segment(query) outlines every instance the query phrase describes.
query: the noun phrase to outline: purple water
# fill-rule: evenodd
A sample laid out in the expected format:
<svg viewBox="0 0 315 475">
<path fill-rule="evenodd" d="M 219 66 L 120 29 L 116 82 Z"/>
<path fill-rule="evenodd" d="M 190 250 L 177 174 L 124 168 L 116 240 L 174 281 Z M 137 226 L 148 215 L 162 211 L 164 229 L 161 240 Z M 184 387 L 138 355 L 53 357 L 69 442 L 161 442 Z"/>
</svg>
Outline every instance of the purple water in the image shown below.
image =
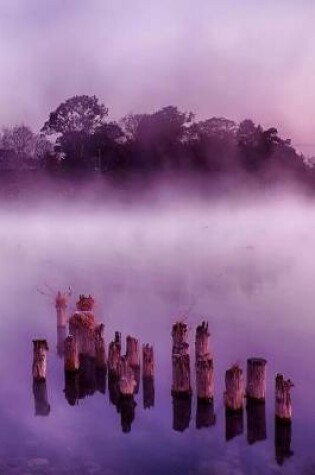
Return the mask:
<svg viewBox="0 0 315 475">
<path fill-rule="evenodd" d="M 313 369 L 315 328 L 314 319 L 315 274 L 314 259 L 315 211 L 312 203 L 290 198 L 279 198 L 272 201 L 260 200 L 245 205 L 220 202 L 213 204 L 194 202 L 166 207 L 84 207 L 80 212 L 68 207 L 18 211 L 2 211 L 0 215 L 0 244 L 1 328 L 0 365 L 1 375 L 0 402 L 0 473 L 9 474 L 161 474 L 310 474 L 315 473 L 313 442 L 315 438 L 314 410 L 315 378 Z M 109 399 L 108 382 L 105 394 L 98 391 L 71 407 L 65 397 L 63 363 L 57 354 L 56 318 L 53 299 L 57 289 L 66 290 L 70 284 L 72 291 L 69 315 L 74 309 L 77 296 L 81 293 L 92 293 L 97 303 L 95 312 L 98 320 L 105 323 L 106 344 L 112 339 L 115 330 L 122 331 L 123 340 L 128 333 L 154 345 L 156 365 L 154 407 L 144 410 L 142 384 L 137 395 L 134 417 L 128 433 L 122 432 L 121 415 Z M 215 425 L 200 429 L 196 427 L 196 397 L 192 396 L 191 409 L 184 407 L 181 432 L 174 430 L 173 409 L 171 394 L 171 326 L 177 318 L 184 318 L 190 329 L 191 354 L 193 355 L 195 326 L 205 319 L 209 321 L 215 360 Z M 268 360 L 268 392 L 266 404 L 266 439 L 249 445 L 246 411 L 243 416 L 243 433 L 227 441 L 223 401 L 224 371 L 236 361 L 245 369 L 249 356 L 262 356 Z M 291 457 L 283 457 L 283 466 L 276 461 L 274 410 L 274 378 L 277 371 L 294 380 Z M 36 417 L 31 374 L 32 338 L 45 337 L 49 342 L 47 393 L 50 406 L 50 415 Z"/>
</svg>

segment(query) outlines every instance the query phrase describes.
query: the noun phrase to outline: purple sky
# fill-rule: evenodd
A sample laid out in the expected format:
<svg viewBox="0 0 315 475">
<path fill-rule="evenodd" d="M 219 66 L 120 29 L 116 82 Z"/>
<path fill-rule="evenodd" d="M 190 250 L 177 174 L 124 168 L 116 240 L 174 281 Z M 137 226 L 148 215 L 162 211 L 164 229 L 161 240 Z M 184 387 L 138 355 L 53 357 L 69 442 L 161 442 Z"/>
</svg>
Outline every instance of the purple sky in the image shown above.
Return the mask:
<svg viewBox="0 0 315 475">
<path fill-rule="evenodd" d="M 266 126 L 277 125 L 280 133 L 293 139 L 294 143 L 315 143 L 313 133 L 315 118 L 315 26 L 315 2 L 311 0 L 60 0 L 0 0 L 0 53 L 1 61 L 0 92 L 1 98 L 0 125 L 24 122 L 37 129 L 60 102 L 75 94 L 96 94 L 110 109 L 111 117 L 116 119 L 129 112 L 153 110 L 171 104 L 196 112 L 198 117 L 223 116 L 237 120 L 250 117 Z"/>
</svg>

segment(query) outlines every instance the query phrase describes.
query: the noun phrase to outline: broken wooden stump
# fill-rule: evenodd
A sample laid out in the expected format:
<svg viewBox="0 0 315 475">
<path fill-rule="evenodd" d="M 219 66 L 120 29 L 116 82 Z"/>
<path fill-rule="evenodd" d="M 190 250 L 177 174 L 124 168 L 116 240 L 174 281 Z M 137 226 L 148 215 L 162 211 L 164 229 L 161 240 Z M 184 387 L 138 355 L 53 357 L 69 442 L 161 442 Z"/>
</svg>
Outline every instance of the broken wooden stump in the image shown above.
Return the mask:
<svg viewBox="0 0 315 475">
<path fill-rule="evenodd" d="M 214 394 L 213 359 L 198 359 L 196 362 L 196 382 L 197 394 L 198 400 L 211 402 L 213 400 Z"/>
<path fill-rule="evenodd" d="M 247 361 L 247 379 L 246 394 L 247 398 L 254 401 L 261 402 L 265 401 L 266 393 L 266 367 L 267 361 L 262 358 L 249 358 Z"/>
<path fill-rule="evenodd" d="M 137 383 L 135 379 L 134 372 L 128 360 L 127 356 L 121 356 L 120 361 L 119 383 L 120 393 L 123 397 L 129 397 L 133 396 Z"/>
<path fill-rule="evenodd" d="M 95 335 L 95 357 L 96 367 L 100 369 L 102 369 L 106 368 L 106 357 L 105 342 L 103 334 L 104 332 L 104 327 L 103 323 L 98 325 L 97 324 L 94 331 Z"/>
<path fill-rule="evenodd" d="M 87 355 L 91 357 L 95 357 L 95 333 L 94 333 L 96 325 L 95 317 L 93 312 L 94 304 L 94 300 L 91 296 L 85 297 L 84 295 L 80 295 L 79 300 L 76 305 L 77 311 L 73 314 L 69 320 L 69 333 L 75 336 L 77 342 L 79 354 Z"/>
<path fill-rule="evenodd" d="M 43 339 L 33 340 L 33 360 L 32 371 L 33 379 L 37 381 L 44 381 L 46 378 L 47 363 L 47 359 L 48 345 L 47 340 Z"/>
<path fill-rule="evenodd" d="M 254 400 L 248 400 L 246 405 L 247 419 L 247 439 L 249 446 L 257 442 L 265 440 L 267 438 L 266 427 L 266 423 L 265 402 L 257 402 Z"/>
<path fill-rule="evenodd" d="M 209 338 L 210 334 L 208 328 L 208 323 L 204 321 L 203 321 L 201 325 L 198 325 L 196 329 L 195 348 L 195 355 L 196 361 L 201 358 L 202 359 L 213 359 L 213 356 L 209 348 Z"/>
<path fill-rule="evenodd" d="M 65 339 L 64 344 L 64 366 L 65 372 L 77 372 L 79 369 L 79 355 L 78 348 L 76 340 L 76 336 L 70 335 Z"/>
<path fill-rule="evenodd" d="M 172 360 L 172 395 L 191 395 L 192 391 L 191 389 L 190 372 L 190 358 L 188 354 L 183 355 L 173 355 Z"/>
<path fill-rule="evenodd" d="M 224 394 L 224 400 L 225 406 L 227 411 L 235 412 L 239 412 L 243 410 L 244 398 L 244 383 L 243 372 L 241 368 L 237 365 L 233 365 L 230 369 L 226 371 L 225 380 L 226 390 Z"/>
<path fill-rule="evenodd" d="M 115 340 L 111 342 L 110 341 L 108 352 L 108 365 L 109 375 L 119 377 L 120 368 L 121 348 L 121 337 L 119 332 L 115 332 Z"/>
<path fill-rule="evenodd" d="M 285 380 L 282 374 L 277 374 L 275 383 L 276 387 L 275 392 L 275 414 L 277 419 L 283 423 L 290 422 L 292 417 L 291 391 L 291 388 L 294 386 L 290 379 Z"/>
<path fill-rule="evenodd" d="M 275 455 L 278 465 L 282 466 L 287 458 L 289 458 L 295 453 L 291 449 L 292 426 L 291 422 L 283 423 L 282 421 L 276 418 L 275 423 Z"/>
<path fill-rule="evenodd" d="M 33 391 L 35 406 L 35 415 L 38 416 L 48 416 L 50 413 L 50 405 L 48 401 L 46 381 L 42 381 L 34 380 L 33 383 Z"/>
<path fill-rule="evenodd" d="M 140 358 L 139 347 L 139 343 L 138 339 L 135 338 L 129 335 L 128 335 L 126 339 L 126 357 L 129 363 L 129 364 L 132 368 L 136 368 L 140 367 Z"/>
<path fill-rule="evenodd" d="M 213 401 L 207 402 L 198 399 L 197 403 L 196 418 L 196 428 L 199 429 L 209 427 L 215 425 L 215 420 L 214 406 Z"/>
<path fill-rule="evenodd" d="M 61 293 L 59 290 L 55 298 L 55 305 L 57 313 L 57 326 L 60 327 L 65 327 L 67 324 L 67 317 L 66 313 L 68 302 L 68 294 L 66 293 Z"/>
<path fill-rule="evenodd" d="M 142 372 L 143 378 L 153 378 L 154 376 L 154 360 L 153 347 L 148 344 L 144 345 L 143 346 L 143 359 Z"/>
<path fill-rule="evenodd" d="M 187 325 L 183 322 L 179 321 L 174 324 L 172 328 L 172 354 L 180 355 L 184 355 L 188 354 L 189 345 L 187 341 L 188 335 Z"/>
</svg>

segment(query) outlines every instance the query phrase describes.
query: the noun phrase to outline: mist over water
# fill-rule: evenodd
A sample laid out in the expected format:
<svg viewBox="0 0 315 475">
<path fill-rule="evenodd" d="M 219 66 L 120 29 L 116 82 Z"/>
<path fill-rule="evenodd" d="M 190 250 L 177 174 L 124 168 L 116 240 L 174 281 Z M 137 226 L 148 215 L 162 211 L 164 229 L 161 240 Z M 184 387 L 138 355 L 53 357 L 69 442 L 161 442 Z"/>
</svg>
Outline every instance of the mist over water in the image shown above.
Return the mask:
<svg viewBox="0 0 315 475">
<path fill-rule="evenodd" d="M 315 379 L 312 368 L 315 327 L 313 314 L 315 271 L 313 262 L 315 222 L 314 202 L 294 193 L 255 194 L 245 199 L 205 199 L 163 190 L 154 202 L 113 200 L 99 204 L 68 200 L 21 207 L 2 207 L 0 214 L 0 281 L 2 301 L 0 367 L 4 383 L 1 392 L 1 416 L 7 435 L 1 437 L 3 464 L 14 462 L 23 468 L 42 463 L 41 473 L 71 473 L 68 466 L 81 467 L 81 473 L 99 473 L 105 466 L 109 473 L 138 473 L 146 470 L 151 473 L 224 473 L 310 473 L 315 464 L 311 444 L 315 434 L 311 422 L 315 415 L 312 402 Z M 58 289 L 67 289 L 70 284 L 73 292 L 69 314 L 73 310 L 79 293 L 91 293 L 96 301 L 96 318 L 105 324 L 106 345 L 112 339 L 115 330 L 136 336 L 143 343 L 148 342 L 154 345 L 156 364 L 155 387 L 155 408 L 148 410 L 142 408 L 142 391 L 136 398 L 135 418 L 129 435 L 121 433 L 119 416 L 106 395 L 97 394 L 80 402 L 79 406 L 70 407 L 64 397 L 63 364 L 56 356 L 56 321 L 53 297 Z M 190 425 L 182 434 L 172 430 L 171 371 L 171 326 L 177 318 L 183 318 L 189 324 L 191 352 L 193 356 L 195 327 L 204 319 L 208 320 L 214 349 L 216 426 L 202 430 L 196 430 L 194 398 Z M 252 356 L 267 357 L 268 363 L 267 440 L 250 446 L 246 445 L 246 433 L 225 443 L 223 402 L 224 372 L 232 364 L 238 361 L 245 370 L 246 358 Z M 281 469 L 276 465 L 274 449 L 274 376 L 279 371 L 294 381 L 293 400 L 292 456 Z M 47 418 L 35 417 L 31 377 L 31 338 L 46 337 L 50 347 L 47 385 L 51 412 Z"/>
</svg>

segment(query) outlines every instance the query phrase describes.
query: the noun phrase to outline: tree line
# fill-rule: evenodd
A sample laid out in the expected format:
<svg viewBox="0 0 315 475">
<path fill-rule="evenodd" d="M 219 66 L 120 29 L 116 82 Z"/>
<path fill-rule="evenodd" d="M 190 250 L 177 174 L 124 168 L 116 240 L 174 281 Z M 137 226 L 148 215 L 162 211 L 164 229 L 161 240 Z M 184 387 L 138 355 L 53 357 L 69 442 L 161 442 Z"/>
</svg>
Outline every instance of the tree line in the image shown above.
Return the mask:
<svg viewBox="0 0 315 475">
<path fill-rule="evenodd" d="M 154 173 L 168 171 L 199 172 L 211 175 L 233 173 L 240 170 L 253 175 L 276 177 L 286 174 L 299 179 L 313 180 L 313 169 L 291 145 L 290 140 L 281 138 L 274 127 L 265 129 L 248 118 L 239 123 L 225 118 L 215 117 L 206 120 L 198 121 L 193 113 L 180 111 L 177 107 L 168 106 L 152 113 L 130 114 L 117 121 L 110 120 L 108 108 L 94 96 L 81 95 L 72 97 L 62 103 L 51 113 L 39 133 L 34 133 L 27 125 L 22 125 L 3 129 L 0 135 L 0 168 L 17 170 L 30 169 L 45 169 L 51 171 L 87 171 L 108 174 Z"/>
</svg>

